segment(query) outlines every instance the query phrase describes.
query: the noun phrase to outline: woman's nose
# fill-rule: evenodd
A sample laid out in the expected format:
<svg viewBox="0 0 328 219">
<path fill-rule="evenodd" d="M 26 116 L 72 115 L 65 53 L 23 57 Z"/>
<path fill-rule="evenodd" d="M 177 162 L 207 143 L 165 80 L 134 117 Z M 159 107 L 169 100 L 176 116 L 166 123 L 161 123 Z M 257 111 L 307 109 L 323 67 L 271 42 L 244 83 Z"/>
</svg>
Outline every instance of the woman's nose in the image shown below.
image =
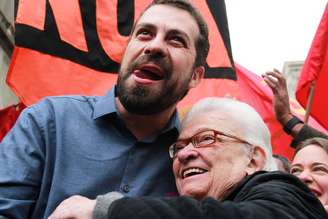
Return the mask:
<svg viewBox="0 0 328 219">
<path fill-rule="evenodd" d="M 298 176 L 299 179 L 305 183 L 309 183 L 313 181 L 313 179 L 312 175 L 310 171 L 305 170 L 301 172 Z"/>
<path fill-rule="evenodd" d="M 179 151 L 178 150 L 177 156 L 176 154 L 178 160 L 182 163 L 184 163 L 190 160 L 197 158 L 198 154 L 198 152 L 194 147 L 192 144 L 193 143 L 189 143 L 188 145 Z"/>
</svg>

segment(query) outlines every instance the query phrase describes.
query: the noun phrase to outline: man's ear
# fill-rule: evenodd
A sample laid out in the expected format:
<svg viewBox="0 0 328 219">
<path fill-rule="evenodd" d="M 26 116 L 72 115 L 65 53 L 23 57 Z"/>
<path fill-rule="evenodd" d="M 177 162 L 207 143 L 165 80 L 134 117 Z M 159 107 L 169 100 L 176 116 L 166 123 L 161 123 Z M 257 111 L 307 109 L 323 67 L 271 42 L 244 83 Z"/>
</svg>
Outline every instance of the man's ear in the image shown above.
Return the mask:
<svg viewBox="0 0 328 219">
<path fill-rule="evenodd" d="M 191 79 L 189 83 L 189 88 L 193 88 L 197 86 L 201 81 L 203 78 L 205 73 L 205 69 L 204 66 L 200 66 L 195 68 Z"/>
<path fill-rule="evenodd" d="M 266 155 L 264 149 L 258 146 L 255 146 L 251 155 L 251 159 L 246 169 L 247 175 L 250 175 L 257 171 L 262 170 L 263 170 L 264 167 L 266 162 Z"/>
</svg>

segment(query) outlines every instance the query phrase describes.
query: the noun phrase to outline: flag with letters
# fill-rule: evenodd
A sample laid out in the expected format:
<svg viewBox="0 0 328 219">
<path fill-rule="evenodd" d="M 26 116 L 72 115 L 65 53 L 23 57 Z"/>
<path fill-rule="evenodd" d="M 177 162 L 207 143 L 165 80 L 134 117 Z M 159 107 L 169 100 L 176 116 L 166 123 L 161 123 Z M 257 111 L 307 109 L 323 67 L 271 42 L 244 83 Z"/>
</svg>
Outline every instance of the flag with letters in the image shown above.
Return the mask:
<svg viewBox="0 0 328 219">
<path fill-rule="evenodd" d="M 28 105 L 35 103 L 41 98 L 47 96 L 69 94 L 102 95 L 116 82 L 117 72 L 128 37 L 134 22 L 144 8 L 149 4 L 151 0 L 39 0 L 16 0 L 16 20 L 15 24 L 16 32 L 16 44 L 7 78 L 7 82 L 22 102 Z M 210 50 L 206 65 L 206 80 L 185 99 L 182 105 L 188 105 L 204 96 L 221 94 L 224 87 L 224 92 L 233 92 L 236 85 L 234 81 L 236 77 L 233 66 L 225 4 L 223 0 L 192 0 L 193 4 L 197 7 L 206 20 L 209 26 Z"/>
</svg>

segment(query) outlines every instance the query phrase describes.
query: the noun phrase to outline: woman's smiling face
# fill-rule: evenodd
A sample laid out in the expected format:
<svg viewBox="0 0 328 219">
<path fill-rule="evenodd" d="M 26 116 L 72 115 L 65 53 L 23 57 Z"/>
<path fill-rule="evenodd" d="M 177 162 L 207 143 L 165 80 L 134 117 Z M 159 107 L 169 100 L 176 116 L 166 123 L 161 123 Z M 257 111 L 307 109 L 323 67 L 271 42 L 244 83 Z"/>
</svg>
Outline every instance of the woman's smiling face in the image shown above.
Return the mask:
<svg viewBox="0 0 328 219">
<path fill-rule="evenodd" d="M 235 139 L 220 135 L 215 137 L 217 140 L 208 146 L 195 148 L 190 142 L 178 151 L 173 161 L 173 170 L 175 175 L 177 187 L 180 195 L 184 195 L 191 196 L 199 200 L 205 197 L 210 196 L 217 199 L 221 199 L 239 182 L 247 175 L 247 171 L 250 160 L 246 145 Z M 204 139 L 206 142 L 210 137 L 212 140 L 215 132 L 214 130 L 241 138 L 239 130 L 238 124 L 226 115 L 213 112 L 207 112 L 204 114 L 200 114 L 196 116 L 188 122 L 184 124 L 180 135 L 178 141 L 185 141 L 196 135 L 201 135 L 200 139 Z"/>
<path fill-rule="evenodd" d="M 301 179 L 304 183 L 308 185 L 312 192 L 316 195 L 323 205 L 328 205 L 328 155 L 326 151 L 321 147 L 314 144 L 311 144 L 298 151 L 295 155 L 293 160 L 291 169 L 291 173 Z"/>
</svg>

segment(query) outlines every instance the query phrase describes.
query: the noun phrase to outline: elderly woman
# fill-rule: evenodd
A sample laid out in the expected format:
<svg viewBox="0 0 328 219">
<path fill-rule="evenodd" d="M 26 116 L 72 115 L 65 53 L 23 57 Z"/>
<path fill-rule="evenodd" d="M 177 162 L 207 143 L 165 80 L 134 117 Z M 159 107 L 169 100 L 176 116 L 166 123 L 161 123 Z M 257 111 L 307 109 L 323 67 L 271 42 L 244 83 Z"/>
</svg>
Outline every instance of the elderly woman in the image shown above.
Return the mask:
<svg viewBox="0 0 328 219">
<path fill-rule="evenodd" d="M 173 160 L 173 170 L 176 180 L 177 188 L 181 196 L 173 198 L 132 198 L 124 197 L 116 192 L 98 197 L 95 206 L 95 201 L 79 196 L 72 197 L 61 204 L 51 218 L 82 218 L 82 210 L 89 209 L 88 214 L 93 211 L 94 218 L 202 218 L 230 218 L 235 219 L 243 218 L 256 219 L 260 218 L 299 219 L 314 219 L 327 218 L 326 213 L 319 201 L 311 192 L 297 177 L 279 172 L 267 172 L 262 170 L 272 170 L 276 168 L 272 156 L 269 131 L 261 118 L 255 110 L 246 104 L 231 99 L 221 98 L 206 98 L 194 105 L 182 122 L 182 130 L 176 143 L 169 147 L 169 153 Z M 84 208 L 80 206 L 88 206 Z"/>
<path fill-rule="evenodd" d="M 318 198 L 324 206 L 328 213 L 328 140 L 320 137 L 316 137 L 307 140 L 303 142 L 296 148 L 290 172 L 302 180 Z"/>
</svg>

